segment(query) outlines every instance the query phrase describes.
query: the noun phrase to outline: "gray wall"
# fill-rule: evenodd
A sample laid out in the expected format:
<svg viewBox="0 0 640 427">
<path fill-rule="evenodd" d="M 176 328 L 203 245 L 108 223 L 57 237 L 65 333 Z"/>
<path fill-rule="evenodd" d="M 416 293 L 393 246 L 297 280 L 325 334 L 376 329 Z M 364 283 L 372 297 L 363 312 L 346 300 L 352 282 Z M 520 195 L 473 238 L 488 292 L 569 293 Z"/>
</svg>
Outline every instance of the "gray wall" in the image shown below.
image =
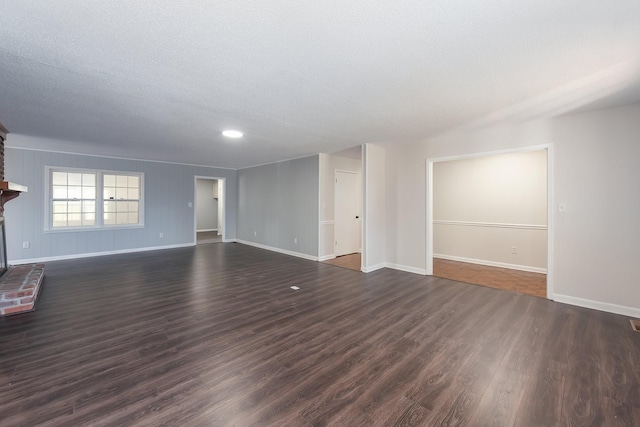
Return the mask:
<svg viewBox="0 0 640 427">
<path fill-rule="evenodd" d="M 250 168 L 238 171 L 238 239 L 283 250 L 314 256 L 318 255 L 319 184 L 319 155 Z M 297 244 L 293 241 L 297 237 Z"/>
<path fill-rule="evenodd" d="M 214 196 L 214 184 L 217 188 L 218 182 L 217 180 L 202 179 L 197 179 L 196 191 L 197 195 L 196 212 L 196 230 L 213 230 L 218 228 L 218 200 Z"/>
<path fill-rule="evenodd" d="M 34 260 L 104 252 L 132 250 L 156 247 L 190 244 L 194 242 L 194 209 L 187 204 L 194 201 L 195 175 L 226 177 L 227 192 L 226 215 L 227 221 L 226 239 L 236 238 L 236 171 L 225 169 L 133 160 L 27 150 L 7 147 L 5 154 L 6 180 L 28 186 L 28 192 L 5 204 L 5 214 L 7 225 L 7 248 L 9 261 Z M 45 166 L 52 166 L 123 171 L 144 172 L 145 222 L 144 228 L 86 231 L 45 232 Z M 31 248 L 23 249 L 21 244 L 27 240 Z M 161 231 L 165 237 L 158 238 Z M 11 134 L 7 140 L 11 143 Z"/>
</svg>

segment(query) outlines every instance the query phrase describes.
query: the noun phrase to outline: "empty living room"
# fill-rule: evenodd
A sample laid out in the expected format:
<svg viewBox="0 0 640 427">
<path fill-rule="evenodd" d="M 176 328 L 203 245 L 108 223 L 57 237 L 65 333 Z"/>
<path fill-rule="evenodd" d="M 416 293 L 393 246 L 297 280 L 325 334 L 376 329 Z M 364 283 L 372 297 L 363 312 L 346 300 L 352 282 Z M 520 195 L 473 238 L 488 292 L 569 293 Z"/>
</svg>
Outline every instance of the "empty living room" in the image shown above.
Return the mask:
<svg viewBox="0 0 640 427">
<path fill-rule="evenodd" d="M 375 2 L 173 2 L 169 1 L 87 2 L 6 2 L 0 14 L 0 426 L 640 426 L 640 221 L 640 3 L 621 0 L 518 3 L 497 1 Z M 535 292 L 519 293 L 519 277 L 540 277 Z M 348 254 L 355 263 L 344 269 L 335 261 Z M 486 271 L 504 272 L 497 287 Z M 436 277 L 444 262 L 450 278 Z"/>
</svg>

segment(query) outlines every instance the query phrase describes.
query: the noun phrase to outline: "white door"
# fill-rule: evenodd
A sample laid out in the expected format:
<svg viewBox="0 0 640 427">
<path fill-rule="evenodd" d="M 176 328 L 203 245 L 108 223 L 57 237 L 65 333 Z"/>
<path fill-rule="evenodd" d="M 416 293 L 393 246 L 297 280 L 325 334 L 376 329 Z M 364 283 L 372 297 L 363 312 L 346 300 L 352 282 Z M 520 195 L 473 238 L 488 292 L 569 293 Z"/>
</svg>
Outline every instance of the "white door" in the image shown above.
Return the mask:
<svg viewBox="0 0 640 427">
<path fill-rule="evenodd" d="M 334 236 L 335 244 L 334 255 L 339 256 L 358 252 L 360 248 L 361 220 L 360 206 L 361 190 L 359 183 L 358 173 L 335 171 L 334 198 Z"/>
</svg>

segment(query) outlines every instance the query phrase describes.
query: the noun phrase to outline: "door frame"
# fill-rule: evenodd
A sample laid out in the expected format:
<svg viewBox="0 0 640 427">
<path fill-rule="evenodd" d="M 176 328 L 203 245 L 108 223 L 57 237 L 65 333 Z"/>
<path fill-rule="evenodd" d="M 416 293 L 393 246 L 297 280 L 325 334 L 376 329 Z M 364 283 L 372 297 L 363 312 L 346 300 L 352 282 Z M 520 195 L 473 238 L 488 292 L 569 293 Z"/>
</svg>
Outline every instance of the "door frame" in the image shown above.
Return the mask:
<svg viewBox="0 0 640 427">
<path fill-rule="evenodd" d="M 223 230 L 222 231 L 222 242 L 226 242 L 226 221 L 227 203 L 226 178 L 222 177 L 217 177 L 194 175 L 194 185 L 193 208 L 193 244 L 196 245 L 197 243 L 197 184 L 198 180 L 220 181 L 223 182 L 223 194 L 222 201 L 223 205 L 221 222 Z"/>
<path fill-rule="evenodd" d="M 362 233 L 363 199 L 361 192 L 362 184 L 362 180 L 361 173 L 356 171 L 347 170 L 341 169 L 334 169 L 334 185 L 333 198 L 334 210 L 333 214 L 334 228 L 334 248 L 333 252 L 335 257 L 339 256 L 335 252 L 335 240 L 337 239 L 335 223 L 336 221 L 336 191 L 337 173 L 346 173 L 354 175 L 360 179 L 359 193 L 360 201 L 359 206 L 360 234 L 359 243 L 359 247 L 355 253 L 362 253 L 363 247 L 362 243 L 363 239 Z"/>
<path fill-rule="evenodd" d="M 474 153 L 426 159 L 426 205 L 426 275 L 433 275 L 433 179 L 433 167 L 434 163 L 456 160 L 461 160 L 480 157 L 521 152 L 542 151 L 547 151 L 547 278 L 546 282 L 548 299 L 554 300 L 553 264 L 554 210 L 553 181 L 553 144 L 541 144 L 543 145 L 528 146 L 508 149 Z"/>
</svg>

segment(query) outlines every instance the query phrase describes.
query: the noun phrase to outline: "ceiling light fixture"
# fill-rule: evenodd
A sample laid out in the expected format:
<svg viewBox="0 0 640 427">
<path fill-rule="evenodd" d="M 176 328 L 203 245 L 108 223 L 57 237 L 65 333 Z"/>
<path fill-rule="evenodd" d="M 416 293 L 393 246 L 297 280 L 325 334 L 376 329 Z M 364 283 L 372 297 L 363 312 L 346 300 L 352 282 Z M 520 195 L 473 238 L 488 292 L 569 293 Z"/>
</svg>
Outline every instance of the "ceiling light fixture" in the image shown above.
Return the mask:
<svg viewBox="0 0 640 427">
<path fill-rule="evenodd" d="M 226 137 L 233 138 L 241 138 L 243 135 L 243 133 L 239 131 L 235 130 L 226 130 L 221 133 Z"/>
</svg>

